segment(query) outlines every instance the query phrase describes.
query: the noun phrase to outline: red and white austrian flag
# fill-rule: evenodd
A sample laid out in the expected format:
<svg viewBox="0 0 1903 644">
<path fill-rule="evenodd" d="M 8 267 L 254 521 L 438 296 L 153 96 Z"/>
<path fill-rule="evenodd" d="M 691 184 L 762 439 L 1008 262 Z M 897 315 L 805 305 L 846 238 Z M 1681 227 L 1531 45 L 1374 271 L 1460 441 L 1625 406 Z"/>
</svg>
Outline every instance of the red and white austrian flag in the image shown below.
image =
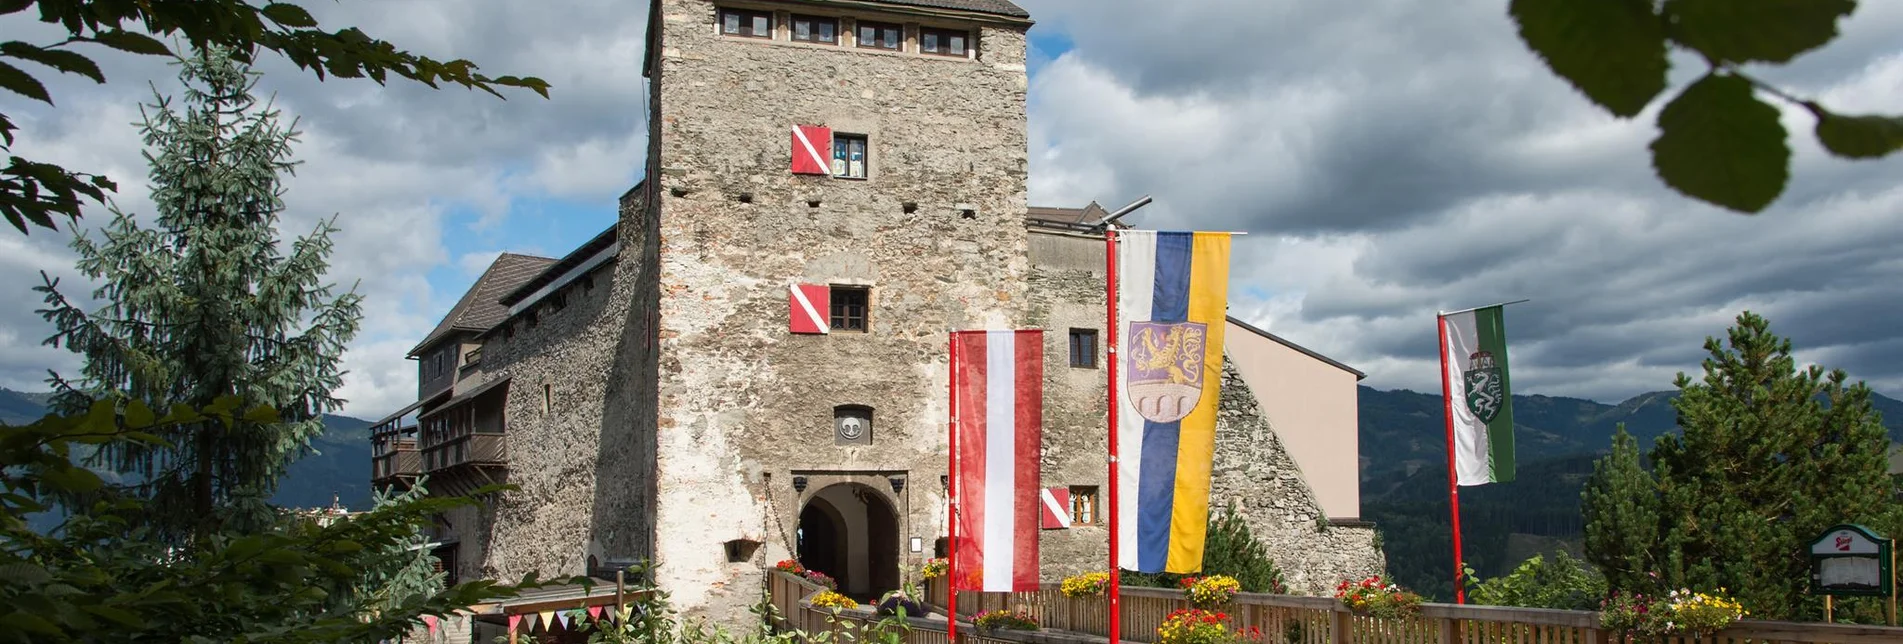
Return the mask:
<svg viewBox="0 0 1903 644">
<path fill-rule="evenodd" d="M 958 513 L 956 556 L 952 583 L 955 589 L 994 592 L 1026 592 L 1038 590 L 1038 542 L 1042 393 L 1042 330 L 953 332 L 953 370 L 954 442 L 958 476 L 955 501 Z"/>
<path fill-rule="evenodd" d="M 830 307 L 829 298 L 829 289 L 828 285 L 792 284 L 790 288 L 789 305 L 789 331 L 798 334 L 825 334 L 829 332 L 830 325 L 826 316 Z"/>
</svg>

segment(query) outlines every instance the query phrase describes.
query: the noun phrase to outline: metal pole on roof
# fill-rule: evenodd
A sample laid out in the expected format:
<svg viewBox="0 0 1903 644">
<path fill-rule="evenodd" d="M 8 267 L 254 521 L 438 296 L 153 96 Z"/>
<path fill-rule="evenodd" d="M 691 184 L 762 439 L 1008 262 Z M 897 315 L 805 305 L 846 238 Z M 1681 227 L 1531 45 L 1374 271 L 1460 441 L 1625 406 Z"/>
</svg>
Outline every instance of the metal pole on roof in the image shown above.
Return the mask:
<svg viewBox="0 0 1903 644">
<path fill-rule="evenodd" d="M 1092 228 L 1099 228 L 1106 227 L 1116 222 L 1116 220 L 1146 205 L 1150 204 L 1153 200 L 1151 196 L 1146 195 L 1133 202 L 1107 215 L 1101 219 L 1091 224 Z"/>
</svg>

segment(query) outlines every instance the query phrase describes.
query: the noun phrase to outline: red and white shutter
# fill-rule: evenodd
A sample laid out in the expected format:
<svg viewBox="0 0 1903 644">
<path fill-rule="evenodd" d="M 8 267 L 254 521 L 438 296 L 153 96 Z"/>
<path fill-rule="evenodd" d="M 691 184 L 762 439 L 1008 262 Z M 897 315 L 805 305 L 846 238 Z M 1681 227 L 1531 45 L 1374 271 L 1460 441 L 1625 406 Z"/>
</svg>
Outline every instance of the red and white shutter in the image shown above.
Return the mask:
<svg viewBox="0 0 1903 644">
<path fill-rule="evenodd" d="M 829 332 L 830 324 L 827 317 L 829 309 L 829 289 L 828 285 L 794 284 L 790 286 L 789 307 L 789 331 L 796 334 L 825 334 Z"/>
<path fill-rule="evenodd" d="M 1070 527 L 1072 518 L 1069 510 L 1070 502 L 1070 496 L 1068 488 L 1044 488 L 1040 493 L 1041 509 L 1041 529 L 1066 529 Z"/>
<path fill-rule="evenodd" d="M 832 147 L 832 133 L 828 127 L 820 126 L 794 125 L 792 129 L 791 150 L 791 172 L 795 174 L 822 175 L 830 175 L 830 164 L 827 159 Z"/>
</svg>

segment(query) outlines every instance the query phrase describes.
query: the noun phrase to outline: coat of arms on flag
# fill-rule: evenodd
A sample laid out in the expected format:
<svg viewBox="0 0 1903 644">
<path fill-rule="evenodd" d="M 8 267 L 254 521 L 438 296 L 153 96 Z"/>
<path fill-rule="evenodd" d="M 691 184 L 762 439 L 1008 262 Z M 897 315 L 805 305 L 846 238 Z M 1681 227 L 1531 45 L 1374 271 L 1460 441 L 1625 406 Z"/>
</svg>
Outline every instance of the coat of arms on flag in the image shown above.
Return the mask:
<svg viewBox="0 0 1903 644">
<path fill-rule="evenodd" d="M 1490 352 L 1482 350 L 1471 354 L 1469 367 L 1464 373 L 1466 406 L 1483 424 L 1492 422 L 1499 415 L 1504 397 L 1503 381 L 1500 370 Z"/>
<path fill-rule="evenodd" d="M 1203 322 L 1131 322 L 1129 347 L 1127 393 L 1134 407 L 1142 417 L 1152 422 L 1167 423 L 1183 419 L 1196 407 L 1202 396 L 1204 349 L 1207 327 Z"/>
</svg>

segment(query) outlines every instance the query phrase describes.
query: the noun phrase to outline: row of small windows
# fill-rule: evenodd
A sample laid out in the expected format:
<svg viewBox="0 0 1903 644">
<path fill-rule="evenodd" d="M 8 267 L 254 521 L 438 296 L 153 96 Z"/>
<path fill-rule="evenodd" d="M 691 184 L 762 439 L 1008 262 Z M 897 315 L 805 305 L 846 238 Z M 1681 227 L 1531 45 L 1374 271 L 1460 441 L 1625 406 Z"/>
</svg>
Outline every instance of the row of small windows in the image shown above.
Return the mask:
<svg viewBox="0 0 1903 644">
<path fill-rule="evenodd" d="M 719 10 L 718 19 L 721 33 L 729 36 L 768 39 L 775 39 L 776 15 L 769 11 L 723 8 Z M 790 41 L 829 45 L 842 45 L 847 32 L 841 29 L 841 20 L 831 17 L 791 14 L 788 23 L 787 37 Z M 935 28 L 920 26 L 918 30 L 918 53 L 952 57 L 967 57 L 971 47 L 971 33 L 967 30 Z M 860 48 L 903 52 L 905 45 L 905 28 L 900 24 L 857 19 L 853 45 Z"/>
</svg>

